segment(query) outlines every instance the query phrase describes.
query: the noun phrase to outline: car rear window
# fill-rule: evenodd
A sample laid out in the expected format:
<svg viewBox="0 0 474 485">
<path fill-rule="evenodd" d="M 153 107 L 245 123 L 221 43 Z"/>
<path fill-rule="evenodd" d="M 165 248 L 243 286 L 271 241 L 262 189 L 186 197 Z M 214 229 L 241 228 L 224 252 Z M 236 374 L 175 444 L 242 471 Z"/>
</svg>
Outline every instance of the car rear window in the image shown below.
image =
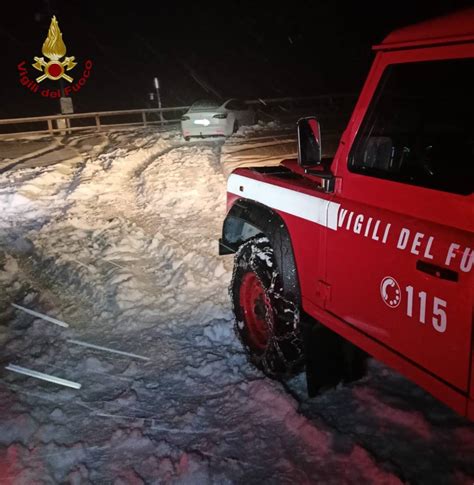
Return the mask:
<svg viewBox="0 0 474 485">
<path fill-rule="evenodd" d="M 191 106 L 190 111 L 200 111 L 208 109 L 213 109 L 217 108 L 221 105 L 218 101 L 214 100 L 200 100 L 198 101 L 197 101 Z"/>
</svg>

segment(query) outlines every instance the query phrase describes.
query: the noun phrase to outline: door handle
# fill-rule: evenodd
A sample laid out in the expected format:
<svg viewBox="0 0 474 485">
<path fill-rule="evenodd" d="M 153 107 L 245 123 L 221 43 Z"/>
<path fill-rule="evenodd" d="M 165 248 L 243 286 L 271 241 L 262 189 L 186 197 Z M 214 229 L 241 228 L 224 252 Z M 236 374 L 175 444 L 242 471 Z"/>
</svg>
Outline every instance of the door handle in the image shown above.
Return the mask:
<svg viewBox="0 0 474 485">
<path fill-rule="evenodd" d="M 440 266 L 420 260 L 417 260 L 416 265 L 416 269 L 420 271 L 428 274 L 437 278 L 455 282 L 459 281 L 458 280 L 459 276 L 457 272 L 450 269 L 444 268 Z"/>
</svg>

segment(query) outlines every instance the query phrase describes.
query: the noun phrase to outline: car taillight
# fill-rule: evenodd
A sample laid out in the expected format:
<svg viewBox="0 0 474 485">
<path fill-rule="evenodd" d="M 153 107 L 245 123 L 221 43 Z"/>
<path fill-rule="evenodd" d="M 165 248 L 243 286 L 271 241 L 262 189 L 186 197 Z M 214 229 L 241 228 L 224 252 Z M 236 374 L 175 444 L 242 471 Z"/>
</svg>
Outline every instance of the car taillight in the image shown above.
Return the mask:
<svg viewBox="0 0 474 485">
<path fill-rule="evenodd" d="M 217 114 L 213 116 L 213 118 L 220 119 L 225 119 L 227 118 L 227 114 L 225 113 L 220 113 L 222 114 Z"/>
<path fill-rule="evenodd" d="M 188 116 L 182 116 L 181 119 L 181 121 L 186 121 L 190 119 L 190 117 Z"/>
</svg>

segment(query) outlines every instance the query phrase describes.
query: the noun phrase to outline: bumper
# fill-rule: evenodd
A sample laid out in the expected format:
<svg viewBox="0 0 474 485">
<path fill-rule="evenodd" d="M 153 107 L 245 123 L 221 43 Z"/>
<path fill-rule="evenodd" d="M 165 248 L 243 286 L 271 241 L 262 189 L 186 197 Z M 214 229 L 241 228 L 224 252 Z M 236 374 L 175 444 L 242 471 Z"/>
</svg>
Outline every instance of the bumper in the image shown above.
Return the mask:
<svg viewBox="0 0 474 485">
<path fill-rule="evenodd" d="M 181 128 L 183 136 L 195 137 L 206 136 L 228 136 L 227 120 L 212 120 L 210 126 L 197 125 L 191 121 L 181 121 Z"/>
</svg>

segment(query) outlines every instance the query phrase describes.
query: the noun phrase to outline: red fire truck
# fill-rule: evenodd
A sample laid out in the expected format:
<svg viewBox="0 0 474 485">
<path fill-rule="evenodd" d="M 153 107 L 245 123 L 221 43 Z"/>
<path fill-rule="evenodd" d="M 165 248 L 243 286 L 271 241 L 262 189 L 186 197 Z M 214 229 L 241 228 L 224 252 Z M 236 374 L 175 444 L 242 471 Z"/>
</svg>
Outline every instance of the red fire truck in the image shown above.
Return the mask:
<svg viewBox="0 0 474 485">
<path fill-rule="evenodd" d="M 474 419 L 473 284 L 474 168 L 474 8 L 394 31 L 374 48 L 377 55 L 333 159 L 321 157 L 321 125 L 314 116 L 297 121 L 298 160 L 283 160 L 279 166 L 236 169 L 228 178 L 228 210 L 220 243 L 220 254 L 236 253 L 234 271 L 230 289 L 237 333 L 252 362 L 270 376 L 283 379 L 305 367 L 310 395 L 338 382 L 356 379 L 364 374 L 367 355 L 371 355 L 404 374 L 459 413 Z"/>
</svg>

